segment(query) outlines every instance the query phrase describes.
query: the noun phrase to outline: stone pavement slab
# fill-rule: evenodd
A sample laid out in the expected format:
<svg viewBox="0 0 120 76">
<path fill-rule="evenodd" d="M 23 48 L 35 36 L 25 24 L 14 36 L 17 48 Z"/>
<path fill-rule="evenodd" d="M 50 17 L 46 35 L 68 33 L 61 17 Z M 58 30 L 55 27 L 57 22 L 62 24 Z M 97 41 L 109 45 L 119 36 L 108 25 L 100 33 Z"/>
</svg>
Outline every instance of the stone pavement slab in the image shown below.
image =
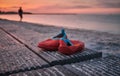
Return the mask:
<svg viewBox="0 0 120 76">
<path fill-rule="evenodd" d="M 0 37 L 1 35 L 0 40 L 0 75 L 8 74 L 21 71 L 29 70 L 39 68 L 48 67 L 49 65 L 47 62 L 42 59 L 37 55 L 35 54 L 26 47 L 18 42 L 14 39 L 11 37 L 6 33 L 0 29 Z"/>
<path fill-rule="evenodd" d="M 84 74 L 86 76 L 120 76 L 120 58 L 115 56 L 107 56 L 109 57 L 99 58 L 95 59 L 86 61 L 79 63 L 64 65 L 64 66 L 71 71 L 75 73 L 79 76 L 81 76 L 80 72 L 81 73 Z"/>
<path fill-rule="evenodd" d="M 11 35 L 18 40 L 23 44 L 28 47 L 34 50 L 32 51 L 38 54 L 52 65 L 57 65 L 61 64 L 59 65 L 70 63 L 82 61 L 91 59 L 101 57 L 102 55 L 102 53 L 101 52 L 97 52 L 89 49 L 85 49 L 83 52 L 79 52 L 75 54 L 69 56 L 61 54 L 58 52 L 54 52 L 44 51 L 40 49 L 37 47 L 38 43 L 39 42 L 43 40 L 44 39 L 45 39 L 43 34 L 39 33 L 29 29 L 26 29 L 22 27 L 15 25 L 7 26 L 8 25 L 4 26 L 0 26 L 0 27 Z"/>
<path fill-rule="evenodd" d="M 1 29 L 0 32 L 0 48 L 9 47 L 9 46 L 18 44 L 20 43 L 16 42 L 16 40 L 15 40 L 3 31 Z"/>
<path fill-rule="evenodd" d="M 76 75 L 65 68 L 59 65 L 56 66 L 52 66 L 54 67 L 47 68 L 36 70 L 29 71 L 17 73 L 18 74 L 12 74 L 9 76 L 78 76 Z"/>
</svg>

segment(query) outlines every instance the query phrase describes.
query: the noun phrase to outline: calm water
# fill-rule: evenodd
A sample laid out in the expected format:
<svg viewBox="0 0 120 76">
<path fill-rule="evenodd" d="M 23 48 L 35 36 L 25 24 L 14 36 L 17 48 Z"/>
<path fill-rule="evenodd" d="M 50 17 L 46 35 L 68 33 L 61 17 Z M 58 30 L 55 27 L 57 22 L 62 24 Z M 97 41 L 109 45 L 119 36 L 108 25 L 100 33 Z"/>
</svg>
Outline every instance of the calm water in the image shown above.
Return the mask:
<svg viewBox="0 0 120 76">
<path fill-rule="evenodd" d="M 23 21 L 29 22 L 42 24 L 46 24 L 50 25 L 59 26 L 76 29 L 76 28 L 79 29 L 97 30 L 98 31 L 107 32 L 116 34 L 120 34 L 120 15 L 24 15 L 24 17 Z M 1 18 L 12 20 L 19 21 L 19 16 L 17 15 L 0 15 L 0 19 Z"/>
</svg>

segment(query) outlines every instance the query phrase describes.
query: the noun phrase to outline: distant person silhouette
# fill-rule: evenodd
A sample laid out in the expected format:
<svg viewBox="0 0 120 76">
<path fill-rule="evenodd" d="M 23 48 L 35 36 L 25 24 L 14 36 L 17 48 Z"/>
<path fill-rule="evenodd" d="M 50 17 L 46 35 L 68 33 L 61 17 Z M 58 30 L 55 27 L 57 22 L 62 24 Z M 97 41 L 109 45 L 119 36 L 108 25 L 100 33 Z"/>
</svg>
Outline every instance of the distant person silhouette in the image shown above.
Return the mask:
<svg viewBox="0 0 120 76">
<path fill-rule="evenodd" d="M 23 15 L 23 11 L 21 6 L 18 11 L 18 13 L 20 17 L 20 21 L 22 21 Z"/>
</svg>

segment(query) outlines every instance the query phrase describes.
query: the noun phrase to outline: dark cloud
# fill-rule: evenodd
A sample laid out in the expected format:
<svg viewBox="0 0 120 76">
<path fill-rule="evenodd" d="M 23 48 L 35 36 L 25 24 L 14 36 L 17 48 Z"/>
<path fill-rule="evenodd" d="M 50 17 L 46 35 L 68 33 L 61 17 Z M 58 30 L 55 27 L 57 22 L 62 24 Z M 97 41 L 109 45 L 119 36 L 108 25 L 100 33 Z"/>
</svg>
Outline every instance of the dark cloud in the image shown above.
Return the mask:
<svg viewBox="0 0 120 76">
<path fill-rule="evenodd" d="M 110 8 L 108 7 L 112 8 L 110 7 L 116 8 L 120 8 L 120 3 L 104 3 L 104 7 L 107 7 Z"/>
<path fill-rule="evenodd" d="M 13 7 L 8 7 L 11 8 L 20 8 L 17 6 L 11 6 Z"/>
<path fill-rule="evenodd" d="M 100 7 L 113 8 L 120 8 L 120 0 L 99 0 L 98 3 L 99 8 Z"/>
<path fill-rule="evenodd" d="M 84 3 L 81 1 L 83 0 L 72 0 L 71 3 L 76 4 Z"/>
<path fill-rule="evenodd" d="M 56 9 L 54 8 L 59 9 L 76 9 L 89 8 L 93 8 L 91 6 L 79 5 L 66 6 L 64 6 L 56 4 L 57 5 L 53 5 L 49 6 L 43 8 L 46 9 Z"/>
<path fill-rule="evenodd" d="M 78 9 L 87 8 L 91 8 L 91 6 L 79 5 L 75 5 L 73 6 L 66 7 L 64 8 L 73 9 Z"/>
<path fill-rule="evenodd" d="M 4 9 L 15 8 L 20 8 L 17 6 L 13 6 L 11 7 L 0 7 L 0 9 Z"/>
<path fill-rule="evenodd" d="M 80 4 L 84 5 L 88 4 L 86 5 L 91 5 L 91 8 L 92 7 L 96 7 L 109 8 L 120 8 L 120 0 L 72 0 L 70 1 L 74 4 Z M 80 5 L 80 8 L 84 7 L 82 8 L 86 7 L 84 8 L 89 8 L 90 6 L 82 6 Z M 79 6 L 78 7 L 79 9 Z"/>
</svg>

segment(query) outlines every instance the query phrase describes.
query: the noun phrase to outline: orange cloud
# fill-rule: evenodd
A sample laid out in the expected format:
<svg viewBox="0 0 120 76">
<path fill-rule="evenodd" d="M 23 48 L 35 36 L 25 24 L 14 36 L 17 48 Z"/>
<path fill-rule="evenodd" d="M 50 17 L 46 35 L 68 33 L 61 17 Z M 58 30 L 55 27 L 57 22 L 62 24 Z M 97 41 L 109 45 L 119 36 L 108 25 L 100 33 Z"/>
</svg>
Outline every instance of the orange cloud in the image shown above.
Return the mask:
<svg viewBox="0 0 120 76">
<path fill-rule="evenodd" d="M 109 1 L 107 0 L 108 1 L 102 0 L 0 0 L 0 10 L 9 11 L 17 11 L 18 9 L 18 7 L 22 6 L 24 11 L 27 11 L 35 13 L 106 13 L 104 14 L 109 13 L 120 13 L 120 4 L 119 6 L 120 0 L 114 0 L 116 1 L 110 0 Z"/>
</svg>

